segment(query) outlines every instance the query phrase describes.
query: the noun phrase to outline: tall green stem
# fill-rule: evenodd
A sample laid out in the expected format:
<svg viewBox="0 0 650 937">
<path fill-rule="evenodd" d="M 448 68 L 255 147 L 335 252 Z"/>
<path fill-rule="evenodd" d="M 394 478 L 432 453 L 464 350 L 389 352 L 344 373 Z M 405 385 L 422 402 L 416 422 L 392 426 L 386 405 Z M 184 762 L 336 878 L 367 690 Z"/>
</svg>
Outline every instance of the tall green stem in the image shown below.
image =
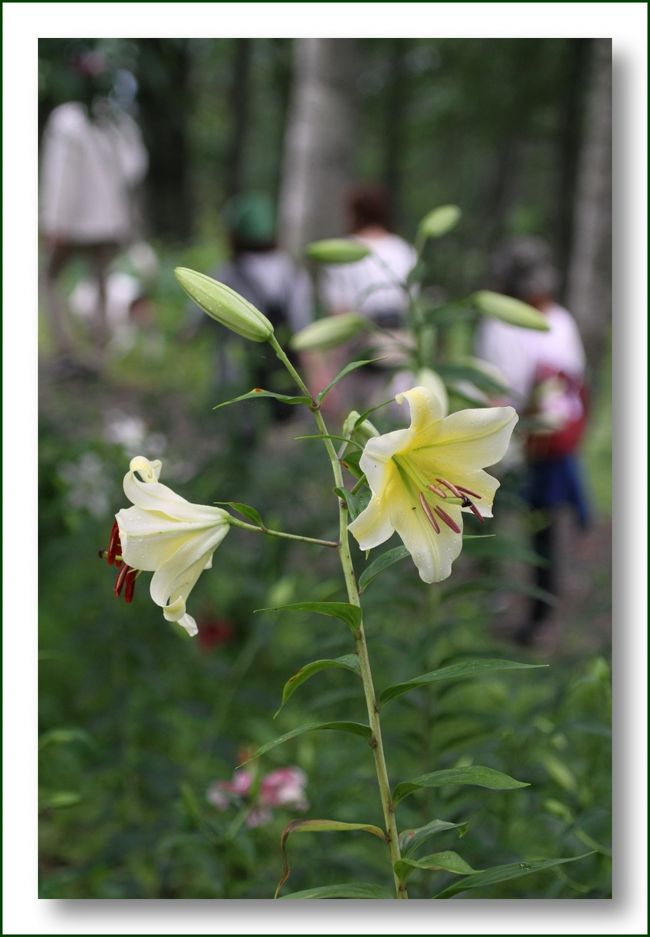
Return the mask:
<svg viewBox="0 0 650 937">
<path fill-rule="evenodd" d="M 355 635 L 356 647 L 371 732 L 371 741 L 391 863 L 397 899 L 408 899 L 406 887 L 394 871 L 395 864 L 401 857 L 395 811 L 384 753 L 378 704 L 374 687 L 362 616 Z M 338 552 L 349 602 L 362 609 L 349 546 L 348 531 L 348 508 L 344 500 L 339 498 L 339 539 Z M 312 412 L 320 433 L 325 437 L 323 441 L 329 458 L 336 487 L 343 488 L 344 484 L 340 463 L 318 404 L 314 401 Z M 301 392 L 312 397 L 300 375 L 293 366 L 273 335 L 269 341 L 276 354 L 291 375 Z"/>
</svg>

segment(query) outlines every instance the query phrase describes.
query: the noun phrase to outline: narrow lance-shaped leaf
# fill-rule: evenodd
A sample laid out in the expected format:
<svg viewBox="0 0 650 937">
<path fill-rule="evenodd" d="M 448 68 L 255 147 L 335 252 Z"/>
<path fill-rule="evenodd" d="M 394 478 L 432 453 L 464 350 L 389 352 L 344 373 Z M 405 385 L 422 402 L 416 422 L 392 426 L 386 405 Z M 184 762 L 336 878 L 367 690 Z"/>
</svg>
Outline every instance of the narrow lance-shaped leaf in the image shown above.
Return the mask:
<svg viewBox="0 0 650 937">
<path fill-rule="evenodd" d="M 364 569 L 359 578 L 359 589 L 361 594 L 379 574 L 392 565 L 404 558 L 410 555 L 406 547 L 402 546 L 389 549 L 376 558 Z"/>
<path fill-rule="evenodd" d="M 263 745 L 237 767 L 241 767 L 269 752 L 285 742 L 311 731 L 321 731 L 325 730 L 340 731 L 359 736 L 368 740 L 372 737 L 369 725 L 355 722 L 333 721 L 332 722 L 310 723 L 302 725 L 279 737 L 268 742 Z"/>
<path fill-rule="evenodd" d="M 361 609 L 349 603 L 337 602 L 302 602 L 254 610 L 255 612 L 300 611 L 309 612 L 337 618 L 345 623 L 355 633 L 359 628 L 361 621 Z"/>
<path fill-rule="evenodd" d="M 361 511 L 365 509 L 370 499 L 370 492 L 368 488 L 364 486 L 361 490 L 356 492 L 350 491 L 344 488 L 335 488 L 336 494 L 346 502 L 351 521 L 355 519 Z"/>
<path fill-rule="evenodd" d="M 299 686 L 319 672 L 328 669 L 344 669 L 359 674 L 359 660 L 357 654 L 352 654 L 333 659 L 321 659 L 313 661 L 305 665 L 290 678 L 284 685 L 281 704 L 274 716 L 276 717 Z"/>
<path fill-rule="evenodd" d="M 348 363 L 345 367 L 341 369 L 335 377 L 322 389 L 318 395 L 318 401 L 322 402 L 332 388 L 342 379 L 354 370 L 375 362 L 382 359 L 380 358 L 373 359 L 361 360 Z"/>
<path fill-rule="evenodd" d="M 301 404 L 308 405 L 312 405 L 312 400 L 305 395 L 301 396 L 294 396 L 286 395 L 265 390 L 261 388 L 256 388 L 242 395 L 220 403 L 213 407 L 213 411 L 238 402 L 256 398 L 271 398 L 290 405 L 297 405 Z"/>
<path fill-rule="evenodd" d="M 475 765 L 441 770 L 419 776 L 411 780 L 398 784 L 394 792 L 393 799 L 396 804 L 411 793 L 423 788 L 434 788 L 452 784 L 477 786 L 493 790 L 511 790 L 529 786 L 528 782 L 521 782 L 497 770 L 483 766 Z"/>
<path fill-rule="evenodd" d="M 380 696 L 380 703 L 385 703 L 392 699 L 413 689 L 441 681 L 456 679 L 464 679 L 481 676 L 489 673 L 519 670 L 535 669 L 549 666 L 545 664 L 531 664 L 499 659 L 474 659 L 461 661 L 418 676 L 404 682 L 392 685 L 383 690 Z"/>
<path fill-rule="evenodd" d="M 390 899 L 396 897 L 387 888 L 371 883 L 349 883 L 324 886 L 309 889 L 282 896 L 278 900 L 332 899 Z"/>
<path fill-rule="evenodd" d="M 403 831 L 400 835 L 399 840 L 401 853 L 404 858 L 412 855 L 417 849 L 431 838 L 436 835 L 451 829 L 457 829 L 459 836 L 464 835 L 468 825 L 466 821 L 455 823 L 438 819 L 434 819 L 422 827 Z"/>
<path fill-rule="evenodd" d="M 219 505 L 225 505 L 243 516 L 262 529 L 265 529 L 265 525 L 261 516 L 255 508 L 242 502 L 230 501 L 215 501 L 214 504 Z"/>
<path fill-rule="evenodd" d="M 370 824 L 347 822 L 325 819 L 292 820 L 283 830 L 280 842 L 283 860 L 283 871 L 282 876 L 277 886 L 274 898 L 278 898 L 280 891 L 290 876 L 290 870 L 287 852 L 287 841 L 290 835 L 297 833 L 326 832 L 347 832 L 364 831 L 386 842 L 386 837 L 384 831 L 378 827 Z"/>
<path fill-rule="evenodd" d="M 403 859 L 396 862 L 394 868 L 396 875 L 404 883 L 413 870 L 418 869 L 438 871 L 444 871 L 459 875 L 469 875 L 477 873 L 463 858 L 453 851 L 444 851 L 417 859 Z"/>
<path fill-rule="evenodd" d="M 579 856 L 564 858 L 533 860 L 497 866 L 477 873 L 468 878 L 452 883 L 433 897 L 440 898 L 447 898 L 466 890 L 479 888 L 497 884 L 537 872 L 543 871 L 564 864 L 577 861 L 593 854 L 592 851 Z"/>
</svg>

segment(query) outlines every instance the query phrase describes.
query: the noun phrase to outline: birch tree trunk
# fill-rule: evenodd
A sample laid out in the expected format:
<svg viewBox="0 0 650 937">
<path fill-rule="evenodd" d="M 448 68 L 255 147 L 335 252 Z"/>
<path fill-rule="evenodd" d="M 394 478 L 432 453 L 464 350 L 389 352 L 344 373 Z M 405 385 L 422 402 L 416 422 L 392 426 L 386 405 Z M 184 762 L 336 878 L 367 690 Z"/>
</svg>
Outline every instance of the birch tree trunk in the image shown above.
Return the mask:
<svg viewBox="0 0 650 937">
<path fill-rule="evenodd" d="M 603 354 L 611 318 L 611 232 L 612 216 L 611 191 L 611 39 L 594 39 L 592 46 L 583 140 L 579 156 L 574 208 L 573 244 L 568 273 L 567 296 L 568 307 L 576 319 L 582 334 L 590 364 L 597 370 Z"/>
<path fill-rule="evenodd" d="M 351 39 L 303 39 L 295 39 L 294 54 L 293 87 L 285 143 L 279 214 L 280 242 L 294 254 L 298 254 L 306 242 L 324 237 L 339 236 L 345 231 L 343 204 L 344 192 L 352 177 L 357 128 L 355 92 L 357 65 L 357 43 Z"/>
</svg>

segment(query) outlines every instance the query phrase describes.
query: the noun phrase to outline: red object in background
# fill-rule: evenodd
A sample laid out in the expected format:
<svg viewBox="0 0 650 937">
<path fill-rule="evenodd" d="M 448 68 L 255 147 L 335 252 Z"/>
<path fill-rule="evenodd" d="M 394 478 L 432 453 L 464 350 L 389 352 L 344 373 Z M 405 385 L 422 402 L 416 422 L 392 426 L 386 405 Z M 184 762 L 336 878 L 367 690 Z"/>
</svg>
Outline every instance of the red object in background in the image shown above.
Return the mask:
<svg viewBox="0 0 650 937">
<path fill-rule="evenodd" d="M 197 640 L 202 649 L 209 651 L 220 645 L 228 643 L 234 635 L 234 629 L 231 623 L 225 619 L 219 619 L 203 618 L 197 620 L 198 630 Z"/>
</svg>

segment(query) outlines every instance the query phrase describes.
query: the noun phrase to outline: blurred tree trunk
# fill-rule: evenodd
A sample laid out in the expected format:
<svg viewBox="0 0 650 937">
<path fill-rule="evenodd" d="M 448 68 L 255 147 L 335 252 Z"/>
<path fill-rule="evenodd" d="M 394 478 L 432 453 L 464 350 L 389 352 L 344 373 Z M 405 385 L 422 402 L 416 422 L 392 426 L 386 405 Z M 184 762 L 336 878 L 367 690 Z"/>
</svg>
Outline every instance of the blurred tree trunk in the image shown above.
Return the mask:
<svg viewBox="0 0 650 937">
<path fill-rule="evenodd" d="M 408 87 L 405 64 L 405 59 L 409 46 L 409 40 L 394 38 L 386 41 L 390 43 L 390 57 L 389 74 L 385 99 L 385 116 L 384 137 L 385 143 L 383 183 L 387 191 L 394 224 L 399 227 L 402 205 L 401 192 L 403 157 L 408 145 L 405 130 L 405 118 Z"/>
<path fill-rule="evenodd" d="M 298 253 L 306 242 L 323 237 L 340 236 L 344 230 L 343 193 L 350 181 L 356 144 L 356 105 L 357 43 L 350 39 L 296 39 L 294 45 L 294 78 L 285 144 L 280 201 L 280 240 L 291 252 Z"/>
<path fill-rule="evenodd" d="M 249 120 L 250 80 L 250 69 L 252 45 L 252 39 L 235 39 L 234 43 L 232 73 L 229 98 L 230 108 L 230 141 L 226 164 L 226 193 L 228 197 L 240 193 L 245 183 L 245 152 L 247 131 Z"/>
<path fill-rule="evenodd" d="M 603 355 L 611 319 L 611 230 L 612 216 L 611 193 L 611 39 L 594 39 L 591 45 L 583 141 L 579 155 L 575 194 L 573 243 L 568 273 L 567 305 L 578 322 L 586 348 L 588 361 L 596 372 Z"/>
<path fill-rule="evenodd" d="M 147 182 L 147 224 L 155 235 L 183 239 L 191 234 L 192 207 L 189 185 L 188 120 L 188 101 L 192 100 L 189 85 L 190 61 L 190 39 L 144 39 L 140 41 L 139 96 L 141 125 L 150 160 Z"/>
<path fill-rule="evenodd" d="M 573 240 L 574 210 L 574 197 L 579 157 L 584 125 L 585 86 L 590 55 L 591 39 L 567 39 L 568 55 L 565 72 L 565 90 L 559 111 L 557 149 L 558 179 L 558 205 L 555 238 L 557 263 L 561 273 L 564 292 L 562 296 L 566 298 L 567 278 Z"/>
</svg>

